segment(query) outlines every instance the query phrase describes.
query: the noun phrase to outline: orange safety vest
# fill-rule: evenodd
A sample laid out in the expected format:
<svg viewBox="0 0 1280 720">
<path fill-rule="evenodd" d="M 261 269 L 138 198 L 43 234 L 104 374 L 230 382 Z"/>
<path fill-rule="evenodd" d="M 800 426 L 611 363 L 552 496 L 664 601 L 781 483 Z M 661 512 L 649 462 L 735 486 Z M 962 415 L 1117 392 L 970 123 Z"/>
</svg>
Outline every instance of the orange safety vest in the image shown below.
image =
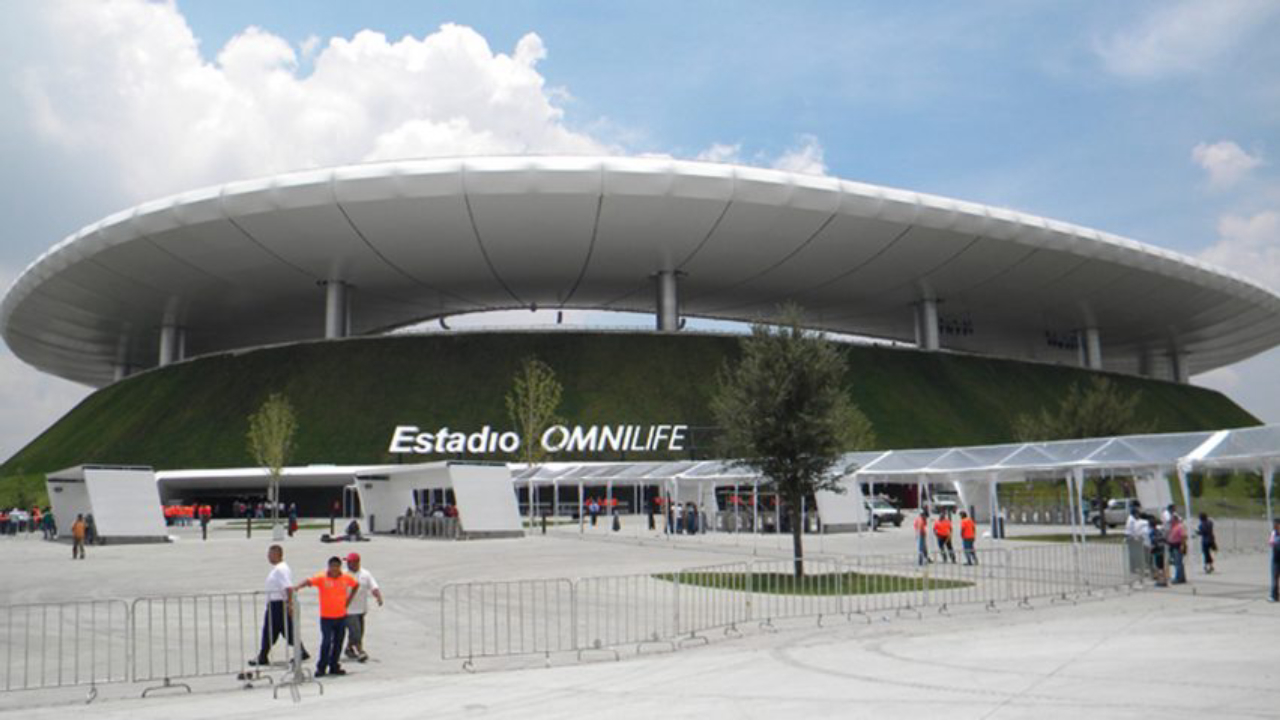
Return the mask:
<svg viewBox="0 0 1280 720">
<path fill-rule="evenodd" d="M 971 540 L 975 539 L 976 533 L 976 524 L 972 518 L 967 517 L 961 520 L 961 529 L 962 539 Z"/>
<path fill-rule="evenodd" d="M 951 532 L 951 524 L 949 520 L 941 519 L 936 521 L 934 527 L 935 536 L 942 538 L 946 538 L 950 536 Z"/>
</svg>

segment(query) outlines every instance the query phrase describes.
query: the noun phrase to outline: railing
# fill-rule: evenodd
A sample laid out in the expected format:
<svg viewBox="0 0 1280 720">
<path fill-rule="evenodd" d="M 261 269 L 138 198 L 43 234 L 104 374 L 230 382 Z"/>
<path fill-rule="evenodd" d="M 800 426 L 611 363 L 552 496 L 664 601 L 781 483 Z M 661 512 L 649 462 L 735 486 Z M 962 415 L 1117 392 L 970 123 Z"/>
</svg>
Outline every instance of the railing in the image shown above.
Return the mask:
<svg viewBox="0 0 1280 720">
<path fill-rule="evenodd" d="M 396 529 L 398 534 L 404 536 L 431 539 L 457 539 L 459 535 L 459 523 L 457 518 L 451 517 L 436 517 L 402 516 L 397 518 Z"/>
<path fill-rule="evenodd" d="M 263 592 L 231 593 L 138 598 L 132 604 L 132 681 L 137 682 L 158 682 L 162 684 L 143 691 L 143 696 L 158 688 L 178 687 L 190 690 L 190 686 L 174 681 L 214 675 L 234 675 L 243 680 L 259 679 L 261 668 L 248 663 L 258 655 L 264 624 L 273 622 Z M 273 628 L 268 626 L 266 632 L 274 637 Z"/>
<path fill-rule="evenodd" d="M 0 606 L 0 627 L 3 631 L 5 666 L 3 687 L 4 691 L 89 686 L 89 700 L 96 696 L 96 686 L 110 683 L 127 682 L 130 678 L 129 661 L 130 616 L 127 604 L 121 600 L 86 600 L 57 603 Z"/>
<path fill-rule="evenodd" d="M 796 580 L 792 560 L 760 560 L 686 569 L 670 573 L 546 580 L 455 583 L 441 589 L 443 660 L 462 659 L 468 669 L 475 658 L 539 654 L 548 659 L 556 652 L 614 651 L 623 646 L 663 645 L 673 649 L 716 629 L 731 633 L 750 622 L 770 629 L 776 621 L 815 618 L 820 624 L 827 618 L 910 612 L 931 608 L 944 613 L 952 606 L 973 605 L 994 609 L 1001 602 L 1027 606 L 1035 599 L 1066 599 L 1096 590 L 1126 586 L 1134 581 L 1124 546 L 1115 544 L 1063 545 L 958 551 L 953 562 L 942 562 L 939 556 L 922 565 L 916 554 L 806 558 L 803 580 Z"/>
</svg>

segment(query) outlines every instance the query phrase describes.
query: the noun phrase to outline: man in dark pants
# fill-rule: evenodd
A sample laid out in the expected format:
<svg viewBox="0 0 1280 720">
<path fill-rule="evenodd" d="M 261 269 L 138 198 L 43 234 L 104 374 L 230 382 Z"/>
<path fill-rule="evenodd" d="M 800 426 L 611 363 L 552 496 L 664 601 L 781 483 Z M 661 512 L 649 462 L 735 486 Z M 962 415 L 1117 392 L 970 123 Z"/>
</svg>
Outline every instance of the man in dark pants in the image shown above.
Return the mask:
<svg viewBox="0 0 1280 720">
<path fill-rule="evenodd" d="M 317 587 L 320 599 L 320 622 L 322 642 L 316 670 L 317 678 L 327 675 L 340 676 L 347 673 L 339 664 L 344 641 L 347 609 L 359 588 L 358 580 L 342 572 L 342 560 L 336 556 L 329 559 L 327 571 L 311 577 L 294 587 L 294 591 L 309 587 Z"/>
<path fill-rule="evenodd" d="M 1273 528 L 1271 532 L 1269 541 L 1271 548 L 1271 583 L 1269 599 L 1272 602 L 1280 602 L 1280 517 L 1273 519 Z"/>
<path fill-rule="evenodd" d="M 290 567 L 283 560 L 283 548 L 279 545 L 273 545 L 268 549 L 267 558 L 272 567 L 266 581 L 267 608 L 264 616 L 260 650 L 256 659 L 249 661 L 252 666 L 265 666 L 269 664 L 269 653 L 276 640 L 283 635 L 291 646 L 294 639 L 291 607 L 292 603 L 292 576 Z M 301 659 L 306 660 L 310 656 L 303 647 Z"/>
</svg>

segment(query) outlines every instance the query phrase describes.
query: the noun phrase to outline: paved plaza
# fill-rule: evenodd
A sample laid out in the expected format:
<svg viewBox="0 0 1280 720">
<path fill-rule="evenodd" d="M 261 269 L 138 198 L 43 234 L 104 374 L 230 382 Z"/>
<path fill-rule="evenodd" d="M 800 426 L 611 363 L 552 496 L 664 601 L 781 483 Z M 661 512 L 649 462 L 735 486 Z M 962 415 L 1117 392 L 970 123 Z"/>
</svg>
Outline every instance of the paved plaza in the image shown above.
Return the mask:
<svg viewBox="0 0 1280 720">
<path fill-rule="evenodd" d="M 786 538 L 712 535 L 671 539 L 648 533 L 641 518 L 628 518 L 621 533 L 559 525 L 545 536 L 506 540 L 443 542 L 380 537 L 357 546 L 321 544 L 320 529 L 305 530 L 283 543 L 296 580 L 320 570 L 326 557 L 357 549 L 383 586 L 388 605 L 371 612 L 366 646 L 373 657 L 368 664 L 349 663 L 349 677 L 325 679 L 323 697 L 315 685 L 304 686 L 298 705 L 283 691 L 276 700 L 268 683 L 242 690 L 232 677 L 198 678 L 192 694 L 170 689 L 141 700 L 139 684 L 103 685 L 89 712 L 100 718 L 216 718 L 365 713 L 381 718 L 438 717 L 549 718 L 605 713 L 612 719 L 665 717 L 740 718 L 793 716 L 1000 718 L 1023 717 L 1276 717 L 1280 710 L 1280 672 L 1275 663 L 1280 607 L 1265 602 L 1266 556 L 1258 552 L 1225 554 L 1213 576 L 1204 576 L 1193 557 L 1187 586 L 1098 592 L 1064 601 L 1037 600 L 1029 610 L 1010 603 L 992 610 L 975 605 L 905 614 L 790 620 L 772 630 L 742 626 L 740 635 L 707 633 L 708 642 L 625 653 L 621 662 L 606 653 L 544 657 L 478 660 L 474 674 L 439 656 L 440 590 L 448 582 L 652 573 L 751 558 L 783 557 Z M 71 562 L 68 546 L 26 538 L 0 540 L 10 571 L 0 604 L 41 603 L 72 599 L 173 595 L 259 589 L 268 568 L 264 555 L 270 534 L 256 532 L 253 540 L 216 523 L 206 543 L 195 528 L 180 528 L 175 544 L 93 547 L 85 562 Z M 83 688 L 3 693 L 0 717 L 62 718 L 84 700 Z M 812 554 L 910 553 L 911 535 L 905 527 L 872 534 L 808 538 Z M 319 644 L 309 623 L 304 642 Z"/>
</svg>

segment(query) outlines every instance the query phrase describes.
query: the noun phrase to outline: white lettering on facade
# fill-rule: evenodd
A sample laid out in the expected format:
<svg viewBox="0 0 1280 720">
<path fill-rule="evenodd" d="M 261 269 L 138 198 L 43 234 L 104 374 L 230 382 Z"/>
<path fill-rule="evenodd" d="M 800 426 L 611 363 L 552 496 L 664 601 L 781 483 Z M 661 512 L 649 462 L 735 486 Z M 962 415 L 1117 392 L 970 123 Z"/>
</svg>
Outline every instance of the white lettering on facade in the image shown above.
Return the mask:
<svg viewBox="0 0 1280 720">
<path fill-rule="evenodd" d="M 598 453 L 624 453 L 679 452 L 686 449 L 688 425 L 648 425 L 573 426 L 554 425 L 546 429 L 539 439 L 542 448 L 550 454 L 563 453 L 591 454 Z M 421 432 L 417 425 L 397 425 L 393 432 L 388 452 L 399 454 L 460 454 L 483 455 L 497 452 L 512 454 L 518 451 L 522 442 L 518 433 L 511 431 L 500 432 L 487 425 L 475 432 L 467 433 L 442 427 L 434 432 Z"/>
</svg>

